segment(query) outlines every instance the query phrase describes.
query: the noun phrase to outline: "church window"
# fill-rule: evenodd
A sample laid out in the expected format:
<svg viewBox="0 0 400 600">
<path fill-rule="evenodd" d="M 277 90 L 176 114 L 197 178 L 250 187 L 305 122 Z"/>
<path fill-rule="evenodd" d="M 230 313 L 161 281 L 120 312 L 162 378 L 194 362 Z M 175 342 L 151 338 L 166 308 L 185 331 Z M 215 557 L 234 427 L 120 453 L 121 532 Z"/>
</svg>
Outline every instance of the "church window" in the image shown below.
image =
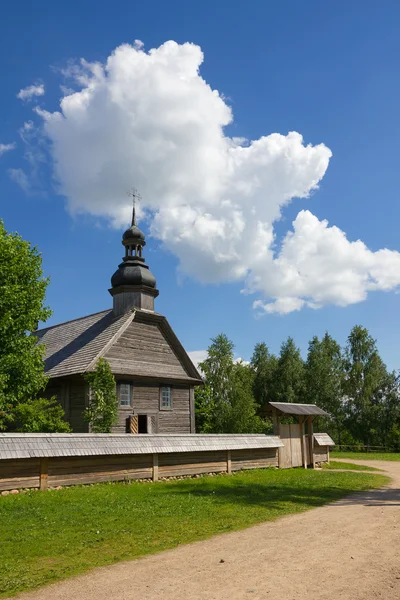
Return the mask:
<svg viewBox="0 0 400 600">
<path fill-rule="evenodd" d="M 129 407 L 131 404 L 131 385 L 128 383 L 120 383 L 119 386 L 119 403 L 121 407 Z"/>
<path fill-rule="evenodd" d="M 171 409 L 171 387 L 169 386 L 164 386 L 160 388 L 160 410 L 166 410 Z"/>
</svg>

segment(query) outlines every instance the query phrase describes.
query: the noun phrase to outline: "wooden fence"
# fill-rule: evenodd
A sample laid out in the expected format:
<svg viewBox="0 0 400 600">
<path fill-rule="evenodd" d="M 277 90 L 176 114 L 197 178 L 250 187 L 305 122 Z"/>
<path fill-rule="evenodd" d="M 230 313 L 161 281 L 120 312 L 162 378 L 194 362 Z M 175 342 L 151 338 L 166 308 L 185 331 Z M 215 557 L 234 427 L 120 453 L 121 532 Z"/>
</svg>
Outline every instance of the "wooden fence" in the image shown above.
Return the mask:
<svg viewBox="0 0 400 600">
<path fill-rule="evenodd" d="M 0 434 L 0 491 L 25 488 L 37 488 L 44 490 L 50 487 L 64 486 L 112 481 L 150 479 L 154 481 L 168 477 L 187 476 L 208 473 L 230 473 L 238 470 L 271 467 L 278 467 L 278 449 L 283 443 L 274 436 L 199 436 L 194 435 L 182 436 L 142 436 L 142 444 L 138 436 L 118 436 L 107 436 L 105 447 L 100 443 L 105 439 L 97 434 L 83 434 L 76 436 L 77 442 L 71 445 L 71 437 L 75 434 L 61 435 L 57 439 L 55 434 L 44 434 L 40 437 L 15 438 L 7 437 L 7 453 L 5 449 L 4 434 Z M 27 451 L 30 456 L 15 457 L 22 452 L 27 440 L 31 440 L 31 450 Z M 33 450 L 35 440 L 40 440 L 37 449 Z M 134 438 L 131 444 L 126 443 L 127 438 Z M 152 448 L 159 451 L 141 453 Z M 85 443 L 84 447 L 80 446 L 82 439 Z M 8 450 L 13 445 L 14 451 Z M 175 446 L 179 451 L 173 451 Z"/>
</svg>

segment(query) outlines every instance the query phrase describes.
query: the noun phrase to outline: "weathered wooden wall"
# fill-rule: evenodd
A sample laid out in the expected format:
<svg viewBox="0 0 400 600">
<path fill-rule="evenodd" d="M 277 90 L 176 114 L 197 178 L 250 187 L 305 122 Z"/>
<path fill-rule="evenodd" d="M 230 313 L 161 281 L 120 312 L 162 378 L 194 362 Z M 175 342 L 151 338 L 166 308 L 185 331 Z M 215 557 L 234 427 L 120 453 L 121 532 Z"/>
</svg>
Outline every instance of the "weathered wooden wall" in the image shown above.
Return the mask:
<svg viewBox="0 0 400 600">
<path fill-rule="evenodd" d="M 191 390 L 189 386 L 177 385 L 171 386 L 172 406 L 170 410 L 160 410 L 160 388 L 159 384 L 143 384 L 133 384 L 132 404 L 128 407 L 119 407 L 117 424 L 112 429 L 113 433 L 126 433 L 126 419 L 131 415 L 145 414 L 154 417 L 155 429 L 151 433 L 195 433 L 191 428 L 195 426 L 191 422 Z"/>
<path fill-rule="evenodd" d="M 211 472 L 216 473 L 278 466 L 277 448 L 262 448 L 261 449 L 184 452 L 152 454 L 139 454 L 104 456 L 83 456 L 63 458 L 50 457 L 45 459 L 0 460 L 0 490 L 39 487 L 51 487 L 93 483 L 131 479 L 157 479 L 167 477 L 201 474 Z"/>
<path fill-rule="evenodd" d="M 115 344 L 106 352 L 105 357 L 109 362 L 114 374 L 164 378 L 188 379 L 187 373 L 158 323 L 139 322 L 139 318 L 134 320 L 119 338 Z"/>
<path fill-rule="evenodd" d="M 40 459 L 16 459 L 14 460 L 0 460 L 0 491 L 21 488 L 35 488 L 39 487 Z"/>
<path fill-rule="evenodd" d="M 329 462 L 329 447 L 327 446 L 321 446 L 315 445 L 314 448 L 314 457 L 315 463 Z"/>
</svg>

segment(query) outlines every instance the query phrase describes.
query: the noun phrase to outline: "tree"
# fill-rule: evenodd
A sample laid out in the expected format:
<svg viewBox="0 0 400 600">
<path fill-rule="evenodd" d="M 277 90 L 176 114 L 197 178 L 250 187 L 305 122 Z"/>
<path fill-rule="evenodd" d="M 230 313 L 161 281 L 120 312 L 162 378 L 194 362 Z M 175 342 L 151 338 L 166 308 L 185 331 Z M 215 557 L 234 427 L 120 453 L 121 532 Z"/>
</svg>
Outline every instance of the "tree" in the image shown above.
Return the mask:
<svg viewBox="0 0 400 600">
<path fill-rule="evenodd" d="M 254 374 L 251 367 L 243 363 L 234 363 L 233 356 L 234 345 L 225 334 L 220 334 L 211 340 L 211 344 L 208 349 L 208 356 L 199 366 L 204 375 L 205 386 L 197 390 L 195 395 L 196 413 L 196 419 L 198 430 L 203 433 L 248 433 L 263 430 L 263 422 L 256 414 L 256 405 L 253 393 L 253 382 Z"/>
<path fill-rule="evenodd" d="M 225 334 L 220 334 L 211 339 L 211 343 L 208 349 L 207 357 L 199 366 L 204 375 L 205 384 L 209 389 L 208 406 L 209 410 L 208 427 L 212 432 L 221 432 L 223 428 L 225 420 L 225 413 L 227 405 L 231 396 L 232 388 L 233 355 L 234 345 Z"/>
<path fill-rule="evenodd" d="M 0 220 L 0 430 L 15 430 L 19 428 L 29 431 L 29 423 L 36 430 L 28 414 L 32 415 L 36 412 L 36 417 L 46 419 L 45 413 L 53 403 L 37 397 L 45 389 L 48 379 L 44 373 L 43 353 L 45 348 L 37 343 L 37 339 L 33 334 L 40 321 L 46 321 L 52 312 L 44 304 L 45 294 L 49 279 L 43 277 L 41 254 L 17 233 L 7 233 L 3 221 Z M 63 424 L 56 418 L 53 425 L 64 428 Z M 28 420 L 24 423 L 24 415 Z"/>
<path fill-rule="evenodd" d="M 345 350 L 345 375 L 344 390 L 347 396 L 348 422 L 349 429 L 355 439 L 363 440 L 364 445 L 369 445 L 376 434 L 378 427 L 378 421 L 382 411 L 382 404 L 385 396 L 384 392 L 388 374 L 386 367 L 379 355 L 376 345 L 376 341 L 372 338 L 366 328 L 359 326 L 355 326 L 350 333 Z"/>
<path fill-rule="evenodd" d="M 89 406 L 85 409 L 84 416 L 85 420 L 90 423 L 91 429 L 94 433 L 109 433 L 113 425 L 117 422 L 118 410 L 115 380 L 109 364 L 104 358 L 100 358 L 97 363 L 94 371 L 86 374 L 85 379 L 89 386 L 90 390 L 90 397 Z"/>
<path fill-rule="evenodd" d="M 234 366 L 232 374 L 233 385 L 229 404 L 225 413 L 225 420 L 223 428 L 223 432 L 228 433 L 257 433 L 265 432 L 266 428 L 266 424 L 257 414 L 257 404 L 255 400 L 253 392 L 254 386 L 254 372 L 251 366 L 239 361 Z"/>
<path fill-rule="evenodd" d="M 302 403 L 305 389 L 304 367 L 304 363 L 299 350 L 295 344 L 293 338 L 288 337 L 286 341 L 282 344 L 278 361 L 273 389 L 273 393 L 277 401 L 284 402 Z"/>
<path fill-rule="evenodd" d="M 305 395 L 307 402 L 314 403 L 330 413 L 334 424 L 335 432 L 332 432 L 333 436 L 337 438 L 337 442 L 341 444 L 341 435 L 344 428 L 345 414 L 343 402 L 343 359 L 340 345 L 326 332 L 321 342 L 316 335 L 310 340 L 305 370 L 306 391 Z M 324 422 L 324 427 L 329 430 L 331 429 L 331 422 Z"/>
<path fill-rule="evenodd" d="M 31 432 L 45 433 L 52 432 L 69 433 L 71 429 L 70 425 L 64 419 L 64 411 L 62 407 L 55 398 L 50 400 L 42 398 L 38 398 L 25 403 L 21 403 L 16 406 L 14 411 L 12 425 L 8 428 L 16 432 Z"/>
<path fill-rule="evenodd" d="M 265 343 L 257 343 L 254 348 L 254 351 L 251 360 L 251 364 L 254 371 L 254 378 L 253 391 L 256 402 L 260 408 L 265 406 L 269 402 L 274 400 L 273 392 L 274 390 L 274 382 L 278 362 L 276 357 L 270 353 Z"/>
</svg>

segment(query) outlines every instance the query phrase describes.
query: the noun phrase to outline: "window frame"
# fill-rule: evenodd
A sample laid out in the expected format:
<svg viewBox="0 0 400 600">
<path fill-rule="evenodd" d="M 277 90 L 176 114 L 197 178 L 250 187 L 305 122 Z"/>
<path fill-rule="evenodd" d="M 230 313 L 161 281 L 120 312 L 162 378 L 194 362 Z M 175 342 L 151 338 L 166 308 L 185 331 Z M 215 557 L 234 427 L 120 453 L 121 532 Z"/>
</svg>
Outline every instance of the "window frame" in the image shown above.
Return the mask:
<svg viewBox="0 0 400 600">
<path fill-rule="evenodd" d="M 117 384 L 118 409 L 127 410 L 128 410 L 132 409 L 133 395 L 133 386 L 132 382 L 122 381 L 118 381 Z M 129 403 L 127 404 L 121 404 L 121 385 L 125 385 L 129 386 Z"/>
<path fill-rule="evenodd" d="M 173 410 L 173 389 L 171 385 L 160 385 L 159 392 L 159 407 L 160 411 L 169 411 Z M 163 390 L 168 388 L 169 392 L 169 406 L 163 406 L 163 401 L 162 403 L 163 395 Z"/>
</svg>

